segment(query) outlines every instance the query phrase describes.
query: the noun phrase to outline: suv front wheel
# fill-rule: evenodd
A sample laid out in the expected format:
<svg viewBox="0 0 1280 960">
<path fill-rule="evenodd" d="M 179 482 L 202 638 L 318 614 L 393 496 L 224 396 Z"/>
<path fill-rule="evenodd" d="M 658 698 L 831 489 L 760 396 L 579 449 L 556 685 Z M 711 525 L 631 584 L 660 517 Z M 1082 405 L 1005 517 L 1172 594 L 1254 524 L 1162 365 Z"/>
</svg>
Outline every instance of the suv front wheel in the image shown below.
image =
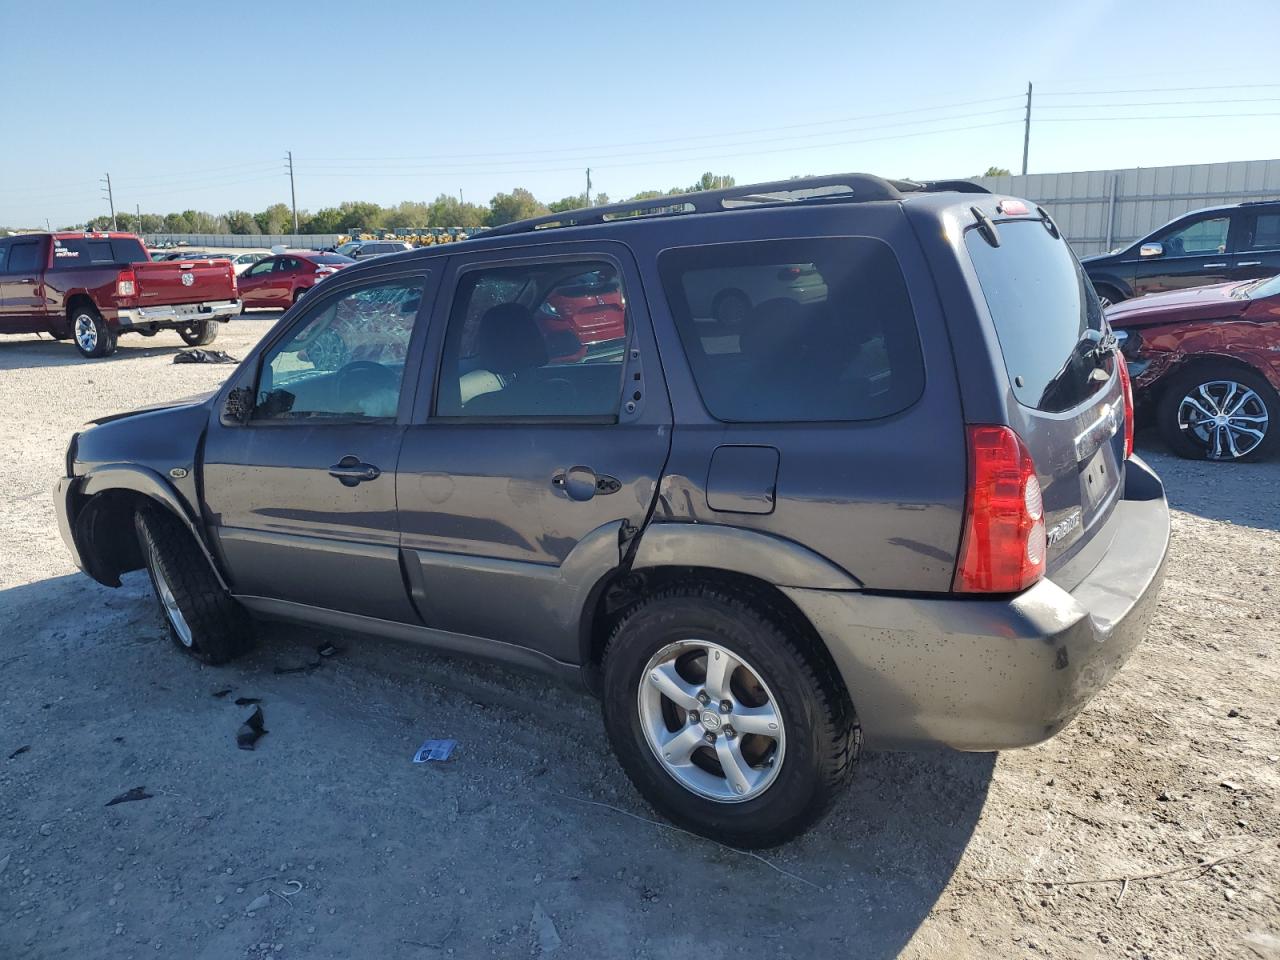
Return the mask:
<svg viewBox="0 0 1280 960">
<path fill-rule="evenodd" d="M 771 847 L 798 835 L 826 812 L 848 782 L 859 754 L 860 732 L 853 708 L 829 661 L 774 610 L 713 586 L 692 585 L 667 589 L 633 607 L 617 625 L 606 649 L 603 673 L 603 719 L 615 753 L 635 786 L 661 813 L 687 829 L 739 848 Z"/>
<path fill-rule="evenodd" d="M 249 648 L 252 644 L 251 623 L 243 608 L 222 588 L 208 562 L 182 524 L 162 508 L 146 506 L 135 512 L 135 527 L 140 547 L 168 633 L 178 646 L 198 659 L 210 664 L 224 664 Z"/>
</svg>

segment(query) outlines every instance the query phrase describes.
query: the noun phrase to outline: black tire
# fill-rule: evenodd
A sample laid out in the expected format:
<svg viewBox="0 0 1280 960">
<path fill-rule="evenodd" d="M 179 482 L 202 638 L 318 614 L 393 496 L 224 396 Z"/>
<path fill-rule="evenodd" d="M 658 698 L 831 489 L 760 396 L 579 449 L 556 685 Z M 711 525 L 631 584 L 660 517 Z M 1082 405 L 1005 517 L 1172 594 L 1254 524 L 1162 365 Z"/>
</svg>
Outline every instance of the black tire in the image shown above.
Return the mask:
<svg viewBox="0 0 1280 960">
<path fill-rule="evenodd" d="M 1095 285 L 1095 290 L 1104 309 L 1109 306 L 1119 303 L 1126 299 L 1117 289 L 1105 284 Z"/>
<path fill-rule="evenodd" d="M 685 829 L 738 848 L 768 848 L 791 839 L 821 819 L 848 784 L 860 752 L 861 734 L 855 711 L 826 653 L 816 647 L 818 641 L 789 621 L 785 613 L 755 599 L 711 585 L 688 584 L 665 589 L 627 611 L 608 641 L 603 663 L 603 713 L 606 730 L 620 763 L 637 789 L 659 812 Z M 780 769 L 758 795 L 739 801 L 711 799 L 682 784 L 663 764 L 645 736 L 639 701 L 650 659 L 673 643 L 691 638 L 713 642 L 749 663 L 767 686 L 786 735 Z"/>
<path fill-rule="evenodd" d="M 746 294 L 738 290 L 725 290 L 717 295 L 712 306 L 712 311 L 716 320 L 726 326 L 736 327 L 743 323 L 751 309 L 752 304 Z"/>
<path fill-rule="evenodd" d="M 116 334 L 92 305 L 81 304 L 73 308 L 69 314 L 70 333 L 78 351 L 86 358 L 101 358 L 115 353 L 117 346 Z"/>
<path fill-rule="evenodd" d="M 181 523 L 162 507 L 142 507 L 135 513 L 135 526 L 144 562 L 150 576 L 162 619 L 171 638 L 181 649 L 205 663 L 220 664 L 230 661 L 251 647 L 253 640 L 250 619 L 244 610 L 220 585 L 206 558 Z M 166 607 L 166 594 L 176 606 L 177 614 L 171 614 Z"/>
<path fill-rule="evenodd" d="M 215 321 L 209 320 L 198 320 L 178 328 L 179 335 L 189 346 L 204 346 L 212 343 L 217 337 L 220 325 Z"/>
<path fill-rule="evenodd" d="M 1189 459 L 1244 462 L 1265 459 L 1274 455 L 1280 445 L 1280 397 L 1261 374 L 1249 369 L 1228 364 L 1201 364 L 1171 377 L 1161 394 L 1156 411 L 1157 426 L 1166 443 L 1176 455 Z M 1213 414 L 1218 408 L 1214 405 L 1229 392 L 1228 383 L 1253 393 L 1236 417 L 1230 418 L 1226 433 L 1200 424 L 1208 421 L 1191 401 Z M 1263 436 L 1259 442 L 1249 435 L 1230 430 L 1231 425 L 1262 430 Z M 1232 455 L 1230 443 L 1237 442 L 1240 455 Z M 1219 436 L 1217 450 L 1213 441 L 1216 432 Z M 1233 404 L 1240 393 L 1232 397 Z"/>
</svg>

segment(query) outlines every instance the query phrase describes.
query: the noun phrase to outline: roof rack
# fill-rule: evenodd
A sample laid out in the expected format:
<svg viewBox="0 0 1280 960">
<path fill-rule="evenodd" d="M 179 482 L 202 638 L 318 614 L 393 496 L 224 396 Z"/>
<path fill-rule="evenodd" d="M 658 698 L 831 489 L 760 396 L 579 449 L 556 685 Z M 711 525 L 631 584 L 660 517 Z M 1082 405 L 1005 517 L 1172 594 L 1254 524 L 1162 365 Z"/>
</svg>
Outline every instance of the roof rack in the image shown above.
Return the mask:
<svg viewBox="0 0 1280 960">
<path fill-rule="evenodd" d="M 797 178 L 589 207 L 517 221 L 492 228 L 479 235 L 485 237 L 516 234 L 548 229 L 597 224 L 620 220 L 699 213 L 709 213 L 799 203 L 863 202 L 902 199 L 904 193 L 953 191 L 971 193 L 990 193 L 986 188 L 968 181 L 952 180 L 925 182 L 891 180 L 868 174 L 850 173 Z"/>
</svg>

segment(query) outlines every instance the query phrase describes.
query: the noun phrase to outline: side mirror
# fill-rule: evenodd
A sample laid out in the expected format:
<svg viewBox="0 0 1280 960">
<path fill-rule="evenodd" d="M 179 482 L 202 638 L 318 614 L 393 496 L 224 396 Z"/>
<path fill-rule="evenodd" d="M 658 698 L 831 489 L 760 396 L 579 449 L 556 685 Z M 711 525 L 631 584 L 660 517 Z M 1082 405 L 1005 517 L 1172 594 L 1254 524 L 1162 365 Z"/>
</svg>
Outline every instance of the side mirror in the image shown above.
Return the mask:
<svg viewBox="0 0 1280 960">
<path fill-rule="evenodd" d="M 1141 245 L 1139 253 L 1142 258 L 1158 257 L 1163 256 L 1164 252 L 1163 244 L 1159 242 L 1149 242 Z"/>
<path fill-rule="evenodd" d="M 228 393 L 224 401 L 221 418 L 224 425 L 242 425 L 248 421 L 254 409 L 254 391 L 248 387 L 240 387 L 232 390 Z"/>
</svg>

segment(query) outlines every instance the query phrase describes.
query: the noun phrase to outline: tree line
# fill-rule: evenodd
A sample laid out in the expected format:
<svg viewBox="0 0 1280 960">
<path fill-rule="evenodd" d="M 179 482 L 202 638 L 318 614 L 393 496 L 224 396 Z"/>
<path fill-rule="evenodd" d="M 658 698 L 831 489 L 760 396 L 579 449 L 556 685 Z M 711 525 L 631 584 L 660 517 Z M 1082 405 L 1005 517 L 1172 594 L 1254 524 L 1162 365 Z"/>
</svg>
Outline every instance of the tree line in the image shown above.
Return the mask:
<svg viewBox="0 0 1280 960">
<path fill-rule="evenodd" d="M 471 203 L 444 193 L 432 201 L 405 201 L 389 207 L 366 201 L 348 201 L 313 212 L 298 210 L 298 232 L 305 234 L 349 233 L 354 230 L 382 231 L 420 227 L 460 227 L 470 230 L 587 206 L 586 194 L 571 195 L 546 204 L 538 199 L 528 190 L 519 186 L 507 193 L 499 192 L 487 203 Z M 219 234 L 255 235 L 293 233 L 293 212 L 288 205 L 278 202 L 257 213 L 234 209 L 221 214 L 191 209 L 166 214 L 117 212 L 116 223 L 119 230 L 136 233 Z M 693 185 L 638 192 L 628 200 L 641 200 L 733 186 L 737 183 L 732 176 L 706 172 Z M 111 216 L 98 216 L 83 225 L 87 230 L 111 229 Z M 590 201 L 596 205 L 612 202 L 606 193 L 593 194 Z"/>
</svg>

